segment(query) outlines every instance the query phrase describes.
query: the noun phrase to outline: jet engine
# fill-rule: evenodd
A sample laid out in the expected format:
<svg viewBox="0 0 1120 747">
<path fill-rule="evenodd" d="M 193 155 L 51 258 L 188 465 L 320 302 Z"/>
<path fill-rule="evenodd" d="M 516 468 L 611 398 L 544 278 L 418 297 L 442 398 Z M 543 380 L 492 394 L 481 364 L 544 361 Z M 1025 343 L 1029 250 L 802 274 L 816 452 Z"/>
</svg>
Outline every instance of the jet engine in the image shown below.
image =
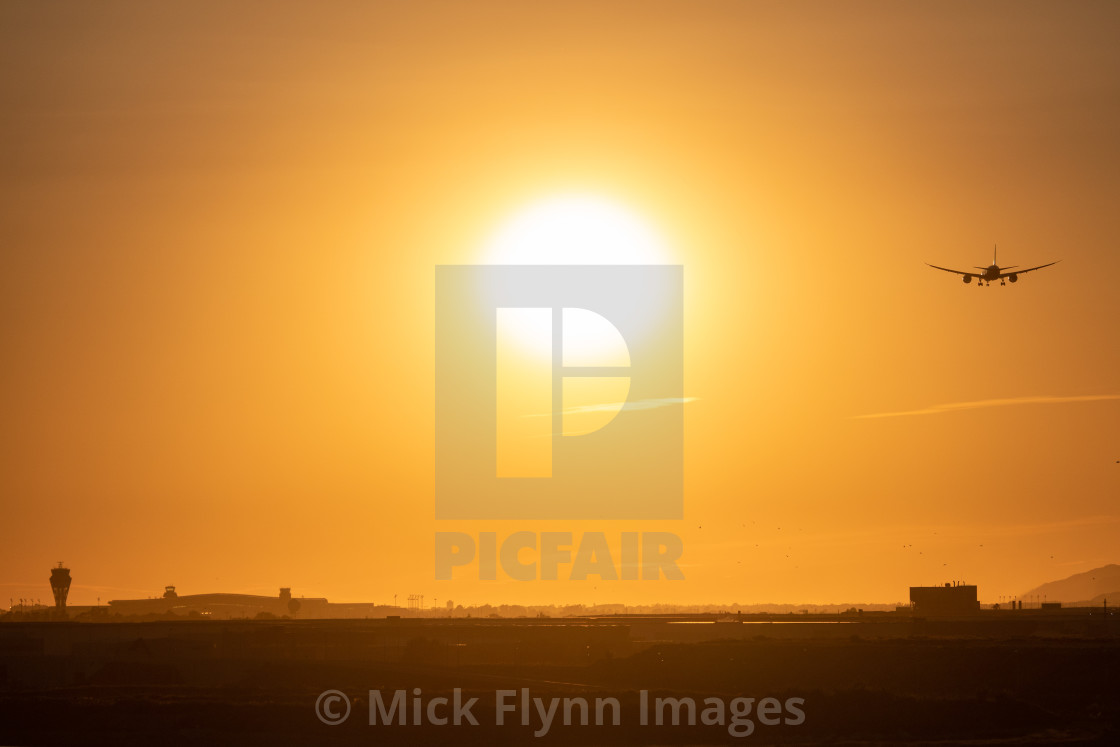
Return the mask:
<svg viewBox="0 0 1120 747">
<path fill-rule="evenodd" d="M 1017 274 L 1011 274 L 1007 275 L 1008 279 L 1011 283 L 1016 283 L 1018 279 Z"/>
<path fill-rule="evenodd" d="M 963 274 L 963 282 L 967 284 L 972 282 L 972 275 L 965 274 L 964 276 Z"/>
</svg>

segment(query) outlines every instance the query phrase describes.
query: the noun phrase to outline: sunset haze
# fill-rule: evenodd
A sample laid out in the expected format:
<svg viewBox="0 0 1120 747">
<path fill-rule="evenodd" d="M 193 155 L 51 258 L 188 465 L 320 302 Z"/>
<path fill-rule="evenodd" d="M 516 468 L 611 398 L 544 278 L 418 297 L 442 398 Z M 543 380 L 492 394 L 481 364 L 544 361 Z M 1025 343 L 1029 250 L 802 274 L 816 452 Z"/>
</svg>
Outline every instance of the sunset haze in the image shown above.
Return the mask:
<svg viewBox="0 0 1120 747">
<path fill-rule="evenodd" d="M 1120 523 L 1120 252 L 1120 5 L 1107 2 L 715 2 L 114 4 L 8 2 L 0 6 L 0 337 L 3 347 L 0 597 L 49 599 L 49 569 L 62 560 L 72 572 L 71 606 L 158 595 L 171 583 L 182 593 L 235 592 L 387 603 L 413 593 L 458 603 L 905 603 L 908 587 L 966 580 L 985 602 L 1114 562 Z M 529 206 L 563 195 L 590 195 L 635 217 L 684 276 L 684 519 L 659 521 L 438 521 L 433 517 L 435 266 L 493 263 L 494 238 Z M 684 540 L 683 581 L 481 581 L 466 572 L 450 581 L 433 580 L 433 532 L 674 532 Z M 1001 265 L 1057 264 L 1006 285 L 980 288 L 924 264 L 964 269 L 990 264 L 996 243 Z"/>
</svg>

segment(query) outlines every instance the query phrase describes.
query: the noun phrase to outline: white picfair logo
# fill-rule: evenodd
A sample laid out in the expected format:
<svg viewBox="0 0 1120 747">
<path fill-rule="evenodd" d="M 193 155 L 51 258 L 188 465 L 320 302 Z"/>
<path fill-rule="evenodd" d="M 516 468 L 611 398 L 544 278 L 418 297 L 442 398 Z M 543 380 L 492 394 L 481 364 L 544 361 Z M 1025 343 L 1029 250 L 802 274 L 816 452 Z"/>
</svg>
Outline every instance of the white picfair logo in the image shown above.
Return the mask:
<svg viewBox="0 0 1120 747">
<path fill-rule="evenodd" d="M 625 406 L 629 390 L 630 353 L 620 331 L 599 313 L 581 308 L 535 308 L 497 308 L 496 313 L 496 475 L 500 478 L 547 478 L 552 476 L 553 439 L 583 436 L 604 428 Z"/>
<path fill-rule="evenodd" d="M 683 511 L 683 274 L 680 266 L 660 265 L 442 266 L 436 267 L 435 350 L 435 514 L 437 519 L 680 519 Z"/>
</svg>

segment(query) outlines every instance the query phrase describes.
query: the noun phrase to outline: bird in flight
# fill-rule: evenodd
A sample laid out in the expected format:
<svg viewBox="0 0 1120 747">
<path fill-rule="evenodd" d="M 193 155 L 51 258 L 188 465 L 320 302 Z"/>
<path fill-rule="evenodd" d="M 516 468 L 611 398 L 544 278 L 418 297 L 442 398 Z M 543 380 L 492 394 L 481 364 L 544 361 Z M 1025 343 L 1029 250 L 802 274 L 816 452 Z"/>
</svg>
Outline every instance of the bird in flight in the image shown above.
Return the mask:
<svg viewBox="0 0 1120 747">
<path fill-rule="evenodd" d="M 926 263 L 930 267 L 963 276 L 963 282 L 967 284 L 975 277 L 978 282 L 978 287 L 989 285 L 994 280 L 999 280 L 1001 285 L 1006 285 L 1007 279 L 1013 283 L 1017 282 L 1019 275 L 1056 264 L 1060 260 L 1039 266 L 1021 270 L 1015 268 L 1019 266 L 1012 266 L 1000 268 L 997 261 L 998 245 L 993 254 L 993 262 L 990 266 L 984 267 L 977 266 L 973 267 L 977 272 L 955 270 Z"/>
</svg>

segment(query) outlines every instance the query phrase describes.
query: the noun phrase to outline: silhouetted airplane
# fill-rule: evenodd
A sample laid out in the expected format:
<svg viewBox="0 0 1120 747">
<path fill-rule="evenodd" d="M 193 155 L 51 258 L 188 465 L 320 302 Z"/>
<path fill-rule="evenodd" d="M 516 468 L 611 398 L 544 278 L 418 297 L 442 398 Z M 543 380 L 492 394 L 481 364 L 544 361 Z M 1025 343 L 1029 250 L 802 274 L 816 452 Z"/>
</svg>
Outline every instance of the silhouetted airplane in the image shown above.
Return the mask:
<svg viewBox="0 0 1120 747">
<path fill-rule="evenodd" d="M 1001 269 L 997 263 L 998 245 L 993 254 L 993 264 L 987 267 L 974 267 L 981 272 L 976 273 L 955 270 L 925 263 L 930 267 L 952 273 L 962 275 L 963 283 L 970 283 L 974 276 L 978 279 L 978 287 L 989 285 L 991 281 L 999 279 L 1001 285 L 1006 285 L 1006 278 L 1013 283 L 1017 282 L 1019 275 L 1056 264 L 1058 261 L 1022 270 L 1014 269 L 1019 266 L 1012 266 Z"/>
</svg>

